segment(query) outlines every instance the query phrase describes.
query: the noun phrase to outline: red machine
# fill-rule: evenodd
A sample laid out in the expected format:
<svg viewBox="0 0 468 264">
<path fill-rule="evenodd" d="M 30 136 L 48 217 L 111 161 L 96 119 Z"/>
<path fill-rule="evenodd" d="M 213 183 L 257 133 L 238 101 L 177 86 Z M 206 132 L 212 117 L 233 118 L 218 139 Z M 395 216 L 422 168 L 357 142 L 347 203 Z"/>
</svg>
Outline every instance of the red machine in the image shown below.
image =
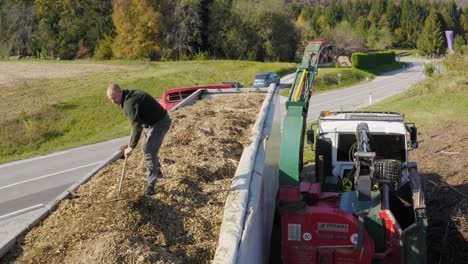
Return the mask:
<svg viewBox="0 0 468 264">
<path fill-rule="evenodd" d="M 313 129 L 306 130 L 307 113 L 320 57 L 324 50 L 328 50 L 322 41 L 312 41 L 306 47 L 302 62 L 297 71 L 286 106 L 287 112 L 283 122 L 280 148 L 278 210 L 280 215 L 281 237 L 281 259 L 283 264 L 317 263 L 324 264 L 397 263 L 426 263 L 426 233 L 427 221 L 424 198 L 416 163 L 409 161 L 409 150 L 417 148 L 417 129 L 413 123 L 405 123 L 403 114 L 388 112 L 323 112 L 317 122 L 316 137 Z M 308 144 L 315 144 L 315 177 L 303 180 L 303 155 L 305 138 Z"/>
</svg>

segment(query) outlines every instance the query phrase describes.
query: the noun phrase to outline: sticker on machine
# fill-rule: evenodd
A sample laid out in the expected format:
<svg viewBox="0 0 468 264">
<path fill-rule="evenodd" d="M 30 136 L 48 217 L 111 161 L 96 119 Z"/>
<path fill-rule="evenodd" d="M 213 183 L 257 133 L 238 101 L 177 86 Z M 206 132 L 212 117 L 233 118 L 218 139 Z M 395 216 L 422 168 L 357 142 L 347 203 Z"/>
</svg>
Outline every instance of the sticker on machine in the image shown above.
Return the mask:
<svg viewBox="0 0 468 264">
<path fill-rule="evenodd" d="M 304 233 L 303 235 L 303 239 L 306 241 L 310 241 L 312 239 L 312 235 L 309 233 Z"/>
<path fill-rule="evenodd" d="M 320 231 L 325 231 L 344 232 L 348 232 L 349 227 L 348 224 L 332 223 L 325 223 L 319 222 L 317 228 Z"/>
<path fill-rule="evenodd" d="M 350 242 L 355 245 L 358 243 L 358 235 L 357 233 L 353 233 L 350 237 Z"/>
<path fill-rule="evenodd" d="M 299 224 L 288 224 L 288 241 L 301 241 L 301 225 Z"/>
</svg>

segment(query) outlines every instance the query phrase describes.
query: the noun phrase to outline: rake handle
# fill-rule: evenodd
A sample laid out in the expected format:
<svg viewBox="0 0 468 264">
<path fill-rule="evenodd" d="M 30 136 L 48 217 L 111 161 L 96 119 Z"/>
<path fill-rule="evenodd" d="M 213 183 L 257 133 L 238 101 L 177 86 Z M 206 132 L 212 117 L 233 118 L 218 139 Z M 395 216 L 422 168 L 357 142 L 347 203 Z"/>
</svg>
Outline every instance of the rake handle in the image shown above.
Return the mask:
<svg viewBox="0 0 468 264">
<path fill-rule="evenodd" d="M 118 192 L 118 196 L 119 198 L 122 190 L 124 178 L 126 170 L 127 162 L 128 157 L 126 155 L 125 157 L 122 173 L 120 180 L 120 182 Z"/>
</svg>

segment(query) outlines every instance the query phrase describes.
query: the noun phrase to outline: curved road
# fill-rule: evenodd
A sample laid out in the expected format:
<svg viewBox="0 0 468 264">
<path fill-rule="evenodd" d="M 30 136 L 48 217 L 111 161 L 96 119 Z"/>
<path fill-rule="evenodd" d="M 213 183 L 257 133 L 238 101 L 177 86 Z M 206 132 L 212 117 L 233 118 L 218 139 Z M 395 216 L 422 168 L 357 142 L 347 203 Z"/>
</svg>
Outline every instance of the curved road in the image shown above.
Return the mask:
<svg viewBox="0 0 468 264">
<path fill-rule="evenodd" d="M 425 61 L 406 57 L 399 60 L 408 62 L 410 65 L 403 69 L 390 72 L 377 77 L 371 81 L 358 85 L 325 93 L 313 94 L 310 100 L 307 122 L 317 119 L 321 111 L 355 110 L 368 105 L 373 104 L 405 90 L 411 86 L 416 82 L 425 78 L 423 71 Z M 293 82 L 294 74 L 283 77 L 281 80 L 281 88 L 289 86 Z M 282 102 L 288 100 L 283 97 Z"/>
<path fill-rule="evenodd" d="M 0 164 L 0 248 L 2 244 L 2 237 L 8 237 L 4 234 L 11 234 L 17 226 L 30 220 L 39 210 L 97 166 L 107 158 L 122 145 L 126 144 L 128 138 L 121 138 L 92 145 L 85 146 L 51 154 L 4 164 Z M 411 65 L 405 69 L 388 73 L 364 84 L 312 96 L 308 116 L 308 121 L 316 119 L 322 110 L 352 110 L 381 100 L 404 90 L 423 78 L 423 61 L 405 58 Z M 288 86 L 292 82 L 293 74 L 282 78 L 282 87 Z M 287 99 L 282 97 L 283 102 Z"/>
</svg>

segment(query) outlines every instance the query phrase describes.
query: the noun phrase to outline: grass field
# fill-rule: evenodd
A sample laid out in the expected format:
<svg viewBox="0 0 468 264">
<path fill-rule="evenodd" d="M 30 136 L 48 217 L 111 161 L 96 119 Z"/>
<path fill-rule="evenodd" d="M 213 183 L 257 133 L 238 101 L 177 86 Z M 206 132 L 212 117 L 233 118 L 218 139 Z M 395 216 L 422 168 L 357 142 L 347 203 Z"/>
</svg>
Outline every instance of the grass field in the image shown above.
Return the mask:
<svg viewBox="0 0 468 264">
<path fill-rule="evenodd" d="M 125 116 L 117 106 L 111 104 L 105 95 L 106 87 L 113 81 L 125 88 L 135 88 L 144 90 L 159 98 L 165 89 L 177 87 L 218 83 L 225 81 L 237 81 L 249 87 L 255 73 L 263 71 L 275 71 L 280 75 L 296 71 L 296 63 L 265 63 L 246 61 L 214 61 L 143 62 L 133 61 L 114 61 L 98 63 L 87 61 L 60 62 L 34 61 L 25 61 L 0 62 L 0 70 L 3 74 L 0 81 L 4 80 L 2 87 L 0 110 L 0 159 L 1 163 L 102 141 L 129 134 L 130 128 Z M 20 69 L 13 71 L 8 69 Z"/>
<path fill-rule="evenodd" d="M 399 95 L 389 98 L 378 104 L 368 107 L 362 110 L 385 111 L 392 111 L 405 113 L 408 121 L 412 122 L 416 121 L 423 126 L 428 126 L 437 121 L 468 121 L 468 73 L 466 70 L 468 67 L 468 61 L 461 59 L 453 58 L 445 61 L 446 72 L 442 74 L 437 74 L 433 77 L 418 83 L 407 91 Z"/>
<path fill-rule="evenodd" d="M 324 67 L 319 68 L 319 73 L 317 74 L 317 78 L 315 82 L 315 92 L 317 93 L 324 92 L 341 88 L 346 87 L 364 82 L 372 79 L 376 76 L 389 71 L 400 69 L 406 64 L 402 62 L 398 62 L 390 65 L 383 65 L 380 67 L 370 70 L 366 71 L 349 67 L 342 67 L 338 68 Z M 282 89 L 279 93 L 284 96 L 289 96 L 289 89 Z M 340 78 L 337 74 L 341 74 Z"/>
</svg>

